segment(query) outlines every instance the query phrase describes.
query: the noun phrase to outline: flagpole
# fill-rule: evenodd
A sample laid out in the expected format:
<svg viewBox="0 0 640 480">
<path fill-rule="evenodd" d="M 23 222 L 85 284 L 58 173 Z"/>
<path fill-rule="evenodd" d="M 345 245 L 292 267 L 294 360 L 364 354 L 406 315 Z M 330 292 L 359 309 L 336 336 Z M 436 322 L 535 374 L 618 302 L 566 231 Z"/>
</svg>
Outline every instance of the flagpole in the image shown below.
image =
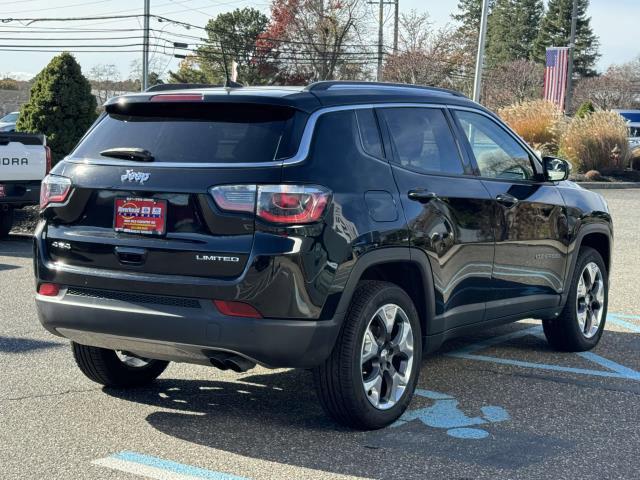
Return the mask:
<svg viewBox="0 0 640 480">
<path fill-rule="evenodd" d="M 572 102 L 573 78 L 574 62 L 575 42 L 577 23 L 577 0 L 573 0 L 571 30 L 570 34 L 569 55 L 569 61 L 567 79 L 567 89 L 564 108 L 565 113 L 570 111 Z"/>
</svg>

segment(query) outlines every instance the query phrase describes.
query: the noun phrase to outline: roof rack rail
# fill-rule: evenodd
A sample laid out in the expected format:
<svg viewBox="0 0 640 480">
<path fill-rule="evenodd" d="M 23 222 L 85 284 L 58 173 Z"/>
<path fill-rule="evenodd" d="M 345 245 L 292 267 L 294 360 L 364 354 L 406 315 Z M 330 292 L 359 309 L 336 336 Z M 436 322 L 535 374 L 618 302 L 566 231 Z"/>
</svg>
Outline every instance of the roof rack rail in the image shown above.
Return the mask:
<svg viewBox="0 0 640 480">
<path fill-rule="evenodd" d="M 309 84 L 305 89 L 307 91 L 325 91 L 337 87 L 355 87 L 360 86 L 364 87 L 371 86 L 377 86 L 391 88 L 409 88 L 442 93 L 448 94 L 459 97 L 465 97 L 462 93 L 456 91 L 438 87 L 424 86 L 409 84 L 386 82 L 354 81 L 328 80 L 326 81 L 320 81 Z"/>
<path fill-rule="evenodd" d="M 171 90 L 196 89 L 199 88 L 203 88 L 222 87 L 222 84 L 217 84 L 189 83 L 166 83 L 164 84 L 157 84 L 147 88 L 144 92 L 153 92 Z"/>
</svg>

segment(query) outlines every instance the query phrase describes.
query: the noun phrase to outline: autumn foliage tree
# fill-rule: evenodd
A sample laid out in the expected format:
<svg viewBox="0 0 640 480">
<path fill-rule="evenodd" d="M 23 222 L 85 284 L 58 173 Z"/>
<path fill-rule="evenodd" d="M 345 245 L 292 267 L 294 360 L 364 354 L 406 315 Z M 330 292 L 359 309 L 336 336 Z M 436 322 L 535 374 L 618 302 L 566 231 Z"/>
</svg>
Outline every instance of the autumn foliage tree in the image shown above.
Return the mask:
<svg viewBox="0 0 640 480">
<path fill-rule="evenodd" d="M 427 14 L 421 13 L 413 10 L 407 14 L 402 14 L 400 18 L 399 41 L 399 52 L 388 56 L 384 67 L 384 77 L 386 81 L 453 88 L 461 88 L 460 81 L 463 76 L 461 72 L 461 67 L 466 64 L 466 55 L 464 47 L 457 32 L 449 28 L 434 29 Z"/>
<path fill-rule="evenodd" d="M 261 41 L 261 45 L 276 52 L 274 58 L 280 68 L 281 80 L 285 83 L 303 83 L 307 81 L 348 78 L 362 73 L 361 64 L 371 61 L 372 57 L 362 44 L 360 38 L 364 32 L 365 4 L 364 0 L 273 0 L 271 7 L 271 22 Z"/>
</svg>

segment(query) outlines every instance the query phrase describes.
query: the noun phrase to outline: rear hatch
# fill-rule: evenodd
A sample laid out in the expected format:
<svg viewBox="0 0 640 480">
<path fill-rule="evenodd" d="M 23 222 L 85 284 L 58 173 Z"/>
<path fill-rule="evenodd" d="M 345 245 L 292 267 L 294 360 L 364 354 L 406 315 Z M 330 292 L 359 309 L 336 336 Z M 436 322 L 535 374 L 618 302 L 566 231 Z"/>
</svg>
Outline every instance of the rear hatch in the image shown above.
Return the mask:
<svg viewBox="0 0 640 480">
<path fill-rule="evenodd" d="M 133 105 L 105 114 L 86 136 L 68 159 L 55 168 L 53 174 L 71 178 L 71 194 L 62 202 L 46 208 L 48 256 L 51 260 L 78 267 L 229 279 L 239 276 L 244 270 L 252 250 L 255 226 L 253 209 L 234 208 L 233 201 L 238 205 L 255 202 L 255 191 L 225 192 L 232 205 L 218 205 L 210 189 L 219 185 L 276 184 L 281 180 L 281 159 L 294 155 L 307 115 L 289 107 L 266 105 L 172 101 L 150 102 Z"/>
</svg>

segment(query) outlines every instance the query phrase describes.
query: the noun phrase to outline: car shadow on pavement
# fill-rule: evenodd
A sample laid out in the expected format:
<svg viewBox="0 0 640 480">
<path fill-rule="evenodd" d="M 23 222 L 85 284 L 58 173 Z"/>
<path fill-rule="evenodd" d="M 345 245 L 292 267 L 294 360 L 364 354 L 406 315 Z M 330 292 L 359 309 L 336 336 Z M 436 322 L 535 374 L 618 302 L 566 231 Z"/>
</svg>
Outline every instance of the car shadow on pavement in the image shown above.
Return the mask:
<svg viewBox="0 0 640 480">
<path fill-rule="evenodd" d="M 0 257 L 29 258 L 33 258 L 33 240 L 31 237 L 23 236 L 13 236 L 13 235 L 8 238 L 0 240 Z"/>
<path fill-rule="evenodd" d="M 60 343 L 24 338 L 0 336 L 0 353 L 23 353 L 46 349 L 62 347 L 66 344 Z"/>
</svg>

